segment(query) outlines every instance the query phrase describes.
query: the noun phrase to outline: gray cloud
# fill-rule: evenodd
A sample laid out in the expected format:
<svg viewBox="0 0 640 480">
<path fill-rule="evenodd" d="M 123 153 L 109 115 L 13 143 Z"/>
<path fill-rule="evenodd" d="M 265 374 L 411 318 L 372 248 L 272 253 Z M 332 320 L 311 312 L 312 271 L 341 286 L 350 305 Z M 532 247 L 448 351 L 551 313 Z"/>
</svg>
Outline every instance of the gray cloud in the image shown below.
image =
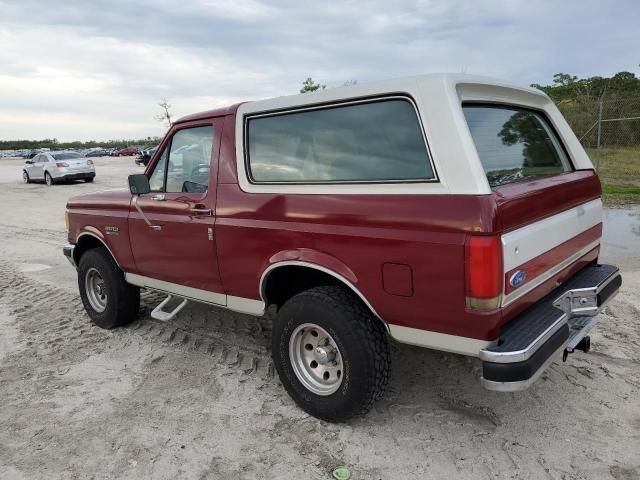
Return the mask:
<svg viewBox="0 0 640 480">
<path fill-rule="evenodd" d="M 0 0 L 0 138 L 55 136 L 61 139 L 126 137 L 162 134 L 163 127 L 153 120 L 159 99 L 167 96 L 179 115 L 239 101 L 295 93 L 303 79 L 310 75 L 331 86 L 356 78 L 359 82 L 437 71 L 460 71 L 502 77 L 523 83 L 546 82 L 559 70 L 580 75 L 604 75 L 637 68 L 637 20 L 640 7 L 634 0 L 612 2 L 582 1 L 439 1 L 303 2 L 299 1 L 263 2 L 256 0 L 139 1 L 103 0 L 86 1 Z"/>
</svg>

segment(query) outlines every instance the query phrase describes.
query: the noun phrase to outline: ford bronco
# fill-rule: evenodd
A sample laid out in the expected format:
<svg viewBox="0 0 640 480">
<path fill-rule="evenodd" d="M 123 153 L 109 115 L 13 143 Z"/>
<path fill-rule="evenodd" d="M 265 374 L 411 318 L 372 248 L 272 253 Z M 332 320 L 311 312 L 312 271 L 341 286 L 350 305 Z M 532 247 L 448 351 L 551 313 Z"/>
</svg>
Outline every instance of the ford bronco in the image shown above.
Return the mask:
<svg viewBox="0 0 640 480">
<path fill-rule="evenodd" d="M 617 267 L 598 263 L 602 223 L 601 182 L 583 148 L 549 97 L 537 90 L 476 76 L 439 74 L 379 82 L 240 104 L 187 116 L 173 124 L 143 174 L 129 176 L 129 188 L 73 197 L 67 204 L 68 243 L 62 251 L 77 269 L 80 294 L 89 317 L 100 327 L 113 328 L 130 322 L 138 316 L 140 287 L 168 294 L 151 315 L 167 322 L 190 300 L 259 316 L 270 306 L 277 308 L 272 331 L 272 357 L 282 383 L 298 405 L 311 414 L 330 421 L 340 421 L 367 411 L 382 395 L 390 374 L 389 340 L 480 358 L 483 385 L 490 390 L 513 391 L 527 389 L 551 362 L 577 349 L 589 351 L 589 332 L 605 304 L 617 293 L 622 281 Z"/>
</svg>

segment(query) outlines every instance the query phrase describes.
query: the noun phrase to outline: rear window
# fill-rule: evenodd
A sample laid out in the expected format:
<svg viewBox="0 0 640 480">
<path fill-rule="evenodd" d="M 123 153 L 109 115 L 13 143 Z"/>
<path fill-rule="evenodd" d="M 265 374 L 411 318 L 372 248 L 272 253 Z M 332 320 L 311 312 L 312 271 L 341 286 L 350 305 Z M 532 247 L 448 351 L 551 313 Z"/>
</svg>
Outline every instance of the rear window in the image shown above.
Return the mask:
<svg viewBox="0 0 640 480">
<path fill-rule="evenodd" d="M 249 118 L 247 128 L 249 174 L 253 182 L 293 183 L 377 182 L 402 181 L 422 181 L 434 179 L 423 135 L 415 109 L 407 99 L 389 99 L 365 103 L 339 105 L 331 107 Z"/>
<path fill-rule="evenodd" d="M 465 104 L 462 108 L 480 159 L 491 187 L 563 173 L 571 170 L 571 164 L 558 138 L 545 117 L 537 112 L 512 106 L 488 105 L 475 105 Z"/>
<path fill-rule="evenodd" d="M 64 153 L 52 154 L 53 158 L 56 160 L 66 160 L 82 158 L 83 157 L 79 154 L 75 153 L 68 152 L 70 153 Z"/>
</svg>

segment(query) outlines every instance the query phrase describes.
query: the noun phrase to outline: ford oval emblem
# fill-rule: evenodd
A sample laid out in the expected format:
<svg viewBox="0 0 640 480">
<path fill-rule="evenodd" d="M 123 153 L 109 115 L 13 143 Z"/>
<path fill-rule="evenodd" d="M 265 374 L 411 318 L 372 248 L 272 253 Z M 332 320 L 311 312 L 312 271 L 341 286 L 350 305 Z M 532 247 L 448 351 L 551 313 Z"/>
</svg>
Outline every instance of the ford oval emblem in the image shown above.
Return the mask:
<svg viewBox="0 0 640 480">
<path fill-rule="evenodd" d="M 526 277 L 526 272 L 522 270 L 518 270 L 511 276 L 509 282 L 512 287 L 516 288 L 520 286 L 524 281 Z"/>
</svg>

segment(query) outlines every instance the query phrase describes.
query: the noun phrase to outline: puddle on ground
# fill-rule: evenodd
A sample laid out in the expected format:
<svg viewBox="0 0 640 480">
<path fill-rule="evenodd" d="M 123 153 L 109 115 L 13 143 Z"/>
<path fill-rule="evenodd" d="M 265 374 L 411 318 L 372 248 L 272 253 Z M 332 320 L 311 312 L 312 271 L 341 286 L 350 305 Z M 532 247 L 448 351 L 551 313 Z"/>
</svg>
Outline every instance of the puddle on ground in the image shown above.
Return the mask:
<svg viewBox="0 0 640 480">
<path fill-rule="evenodd" d="M 601 247 L 601 254 L 600 258 L 602 262 L 607 262 L 616 264 L 620 266 L 622 270 L 636 269 L 640 268 L 640 206 L 625 208 L 620 208 L 604 209 L 603 214 L 603 237 Z"/>
<path fill-rule="evenodd" d="M 22 263 L 18 265 L 20 272 L 29 273 L 33 272 L 37 272 L 45 270 L 52 268 L 51 266 L 44 264 Z"/>
</svg>

